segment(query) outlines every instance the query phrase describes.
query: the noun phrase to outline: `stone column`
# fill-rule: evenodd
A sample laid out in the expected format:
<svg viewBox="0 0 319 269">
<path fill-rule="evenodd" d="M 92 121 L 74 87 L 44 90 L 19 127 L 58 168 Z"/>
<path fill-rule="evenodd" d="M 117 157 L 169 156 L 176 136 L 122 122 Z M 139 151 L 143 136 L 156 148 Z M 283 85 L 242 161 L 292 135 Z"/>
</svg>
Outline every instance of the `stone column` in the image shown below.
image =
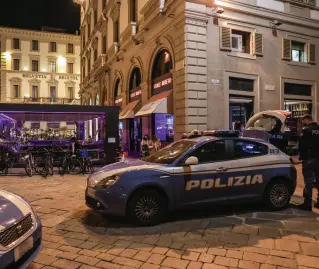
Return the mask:
<svg viewBox="0 0 319 269">
<path fill-rule="evenodd" d="M 151 93 L 151 83 L 150 81 L 146 81 L 142 83 L 141 82 L 142 97 L 142 101 L 141 99 L 142 105 L 142 106 L 146 104 L 149 100 L 151 96 L 150 91 Z M 142 117 L 142 135 L 147 134 L 150 136 L 152 135 L 151 116 L 152 115 L 148 116 Z"/>
</svg>

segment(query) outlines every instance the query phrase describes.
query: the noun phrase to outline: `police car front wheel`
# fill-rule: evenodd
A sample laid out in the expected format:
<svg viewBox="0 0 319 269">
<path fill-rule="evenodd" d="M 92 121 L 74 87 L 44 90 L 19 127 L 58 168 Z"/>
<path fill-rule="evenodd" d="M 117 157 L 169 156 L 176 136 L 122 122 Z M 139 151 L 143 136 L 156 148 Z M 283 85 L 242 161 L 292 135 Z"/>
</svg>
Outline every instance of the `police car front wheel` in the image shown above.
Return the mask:
<svg viewBox="0 0 319 269">
<path fill-rule="evenodd" d="M 166 202 L 164 198 L 161 194 L 154 190 L 143 190 L 138 192 L 133 195 L 128 204 L 128 216 L 133 223 L 144 226 L 149 226 L 158 224 L 164 217 L 166 212 Z"/>
<path fill-rule="evenodd" d="M 273 210 L 280 210 L 285 208 L 289 205 L 291 196 L 289 183 L 284 180 L 273 180 L 268 186 L 265 193 L 264 197 L 264 201 L 267 207 L 268 207 Z"/>
</svg>

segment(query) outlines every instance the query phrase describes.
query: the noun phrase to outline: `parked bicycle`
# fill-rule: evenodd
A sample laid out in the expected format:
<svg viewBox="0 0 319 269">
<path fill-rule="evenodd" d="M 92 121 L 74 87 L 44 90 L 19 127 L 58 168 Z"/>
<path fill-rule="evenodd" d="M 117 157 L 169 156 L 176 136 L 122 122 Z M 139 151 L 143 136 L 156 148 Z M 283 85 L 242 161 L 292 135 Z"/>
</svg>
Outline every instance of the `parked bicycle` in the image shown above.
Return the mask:
<svg viewBox="0 0 319 269">
<path fill-rule="evenodd" d="M 59 171 L 61 175 L 68 174 L 66 173 L 73 174 L 79 174 L 82 170 L 81 166 L 81 162 L 77 159 L 76 155 L 72 154 L 72 152 L 70 151 L 65 151 L 65 155 L 63 159 L 59 168 Z"/>
</svg>

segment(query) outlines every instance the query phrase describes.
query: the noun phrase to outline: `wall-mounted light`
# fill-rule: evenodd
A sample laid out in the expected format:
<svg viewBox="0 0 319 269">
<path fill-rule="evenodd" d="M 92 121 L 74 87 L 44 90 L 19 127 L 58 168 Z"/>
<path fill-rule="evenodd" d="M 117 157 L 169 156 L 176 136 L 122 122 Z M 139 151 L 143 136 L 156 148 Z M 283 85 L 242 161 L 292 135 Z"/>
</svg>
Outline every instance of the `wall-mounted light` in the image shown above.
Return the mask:
<svg viewBox="0 0 319 269">
<path fill-rule="evenodd" d="M 222 7 L 218 7 L 214 9 L 213 10 L 213 14 L 223 14 L 224 13 L 224 9 Z"/>
<path fill-rule="evenodd" d="M 58 65 L 61 66 L 65 66 L 66 64 L 66 58 L 62 56 L 59 56 L 57 60 L 58 61 Z"/>
<path fill-rule="evenodd" d="M 270 24 L 271 27 L 274 28 L 282 25 L 284 23 L 280 20 L 276 20 L 278 19 L 271 21 Z"/>
<path fill-rule="evenodd" d="M 28 71 L 28 67 L 24 67 L 23 69 L 24 71 Z"/>
<path fill-rule="evenodd" d="M 46 72 L 46 68 L 44 68 L 43 67 L 42 72 Z"/>
<path fill-rule="evenodd" d="M 12 57 L 11 58 L 11 53 L 7 51 L 4 53 L 4 56 L 6 60 L 6 61 L 10 61 Z"/>
</svg>

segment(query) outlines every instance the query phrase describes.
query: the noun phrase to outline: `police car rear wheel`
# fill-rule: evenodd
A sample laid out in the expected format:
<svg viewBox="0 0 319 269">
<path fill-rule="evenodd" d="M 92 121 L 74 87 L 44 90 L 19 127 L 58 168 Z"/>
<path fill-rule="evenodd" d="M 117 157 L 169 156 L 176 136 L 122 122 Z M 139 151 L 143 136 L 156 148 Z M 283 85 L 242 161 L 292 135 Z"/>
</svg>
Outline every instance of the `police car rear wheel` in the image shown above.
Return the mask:
<svg viewBox="0 0 319 269">
<path fill-rule="evenodd" d="M 152 190 L 145 190 L 135 194 L 129 202 L 128 209 L 128 214 L 131 220 L 135 223 L 139 225 L 145 226 L 149 226 L 158 224 L 163 218 L 165 214 L 166 210 L 166 205 L 165 200 L 163 196 L 157 192 Z"/>
<path fill-rule="evenodd" d="M 265 197 L 266 202 L 269 207 L 274 210 L 280 210 L 285 208 L 289 205 L 291 196 L 289 189 L 289 184 L 286 182 L 282 180 L 278 181 L 271 182 L 267 189 Z"/>
</svg>

